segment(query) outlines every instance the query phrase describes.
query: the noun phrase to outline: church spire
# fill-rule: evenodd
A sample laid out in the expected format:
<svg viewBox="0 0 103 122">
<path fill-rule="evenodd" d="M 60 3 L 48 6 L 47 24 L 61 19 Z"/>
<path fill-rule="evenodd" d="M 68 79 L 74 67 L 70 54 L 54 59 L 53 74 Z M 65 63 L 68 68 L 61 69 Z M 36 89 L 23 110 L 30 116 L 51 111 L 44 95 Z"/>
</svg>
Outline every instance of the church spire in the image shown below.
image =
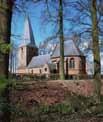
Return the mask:
<svg viewBox="0 0 103 122">
<path fill-rule="evenodd" d="M 36 46 L 35 42 L 35 38 L 34 37 L 32 28 L 31 23 L 29 17 L 26 17 L 24 25 L 24 30 L 23 39 L 23 43 L 26 45 Z"/>
</svg>

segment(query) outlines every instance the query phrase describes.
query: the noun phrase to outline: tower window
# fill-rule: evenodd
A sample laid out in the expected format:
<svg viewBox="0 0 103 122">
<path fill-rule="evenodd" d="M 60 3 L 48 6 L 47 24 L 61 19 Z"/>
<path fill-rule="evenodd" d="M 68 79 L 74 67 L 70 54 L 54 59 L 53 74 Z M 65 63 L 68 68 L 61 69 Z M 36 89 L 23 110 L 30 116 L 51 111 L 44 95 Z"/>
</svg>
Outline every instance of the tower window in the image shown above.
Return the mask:
<svg viewBox="0 0 103 122">
<path fill-rule="evenodd" d="M 47 68 L 43 69 L 46 71 L 44 72 L 47 72 Z"/>
<path fill-rule="evenodd" d="M 21 47 L 21 59 L 25 58 L 24 57 L 24 49 L 25 48 Z"/>
<path fill-rule="evenodd" d="M 74 58 L 71 58 L 69 62 L 69 67 L 71 68 L 75 68 L 75 62 Z"/>
<path fill-rule="evenodd" d="M 23 47 L 21 47 L 21 51 L 23 54 Z"/>
</svg>

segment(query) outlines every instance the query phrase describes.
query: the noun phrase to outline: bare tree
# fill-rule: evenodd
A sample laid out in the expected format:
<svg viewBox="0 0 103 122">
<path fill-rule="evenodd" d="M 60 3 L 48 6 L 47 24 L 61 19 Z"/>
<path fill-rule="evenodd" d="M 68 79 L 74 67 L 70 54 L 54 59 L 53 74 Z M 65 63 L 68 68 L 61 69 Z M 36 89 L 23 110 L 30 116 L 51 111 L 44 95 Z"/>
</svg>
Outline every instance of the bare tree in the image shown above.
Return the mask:
<svg viewBox="0 0 103 122">
<path fill-rule="evenodd" d="M 93 47 L 94 62 L 94 75 L 95 89 L 95 98 L 97 102 L 100 102 L 101 88 L 101 68 L 100 59 L 100 55 L 99 40 L 99 32 L 98 27 L 97 12 L 97 0 L 92 0 L 91 3 L 91 12 L 92 26 L 92 33 Z"/>
<path fill-rule="evenodd" d="M 59 0 L 59 33 L 60 47 L 60 79 L 63 80 L 65 79 L 64 68 L 64 37 L 63 28 L 64 30 L 63 25 L 63 1 L 61 0 Z"/>
<path fill-rule="evenodd" d="M 103 0 L 84 0 L 86 1 L 82 0 L 75 0 L 75 2 L 71 4 L 71 10 L 75 11 L 75 14 L 73 15 L 70 16 L 72 17 L 66 17 L 67 21 L 70 21 L 75 24 L 75 27 L 71 30 L 74 31 L 78 31 L 78 32 L 81 37 L 86 39 L 90 41 L 90 43 L 91 43 L 89 47 L 90 47 L 93 53 L 94 59 L 94 75 L 95 91 L 95 97 L 96 101 L 99 101 L 100 99 L 101 83 L 101 76 L 100 59 L 100 51 L 99 40 L 101 36 L 102 38 L 103 34 L 102 32 L 103 30 L 102 31 L 103 27 L 102 29 L 103 21 L 103 12 L 102 14 L 103 6 L 102 8 L 103 4 Z M 93 39 L 92 40 L 92 41 L 89 40 Z"/>
<path fill-rule="evenodd" d="M 64 6 L 63 8 L 64 4 L 64 1 L 62 0 L 56 1 L 58 0 L 52 0 L 54 1 L 50 0 L 46 0 L 44 4 L 45 4 L 45 6 L 44 10 L 42 14 L 42 20 L 43 24 L 41 24 L 46 26 L 48 23 L 52 23 L 54 27 L 53 31 L 56 33 L 56 37 L 60 38 L 59 39 L 60 47 L 60 79 L 63 79 L 61 80 L 65 79 L 64 68 L 64 22 L 63 24 L 64 20 Z M 54 12 L 51 11 L 53 10 Z"/>
</svg>

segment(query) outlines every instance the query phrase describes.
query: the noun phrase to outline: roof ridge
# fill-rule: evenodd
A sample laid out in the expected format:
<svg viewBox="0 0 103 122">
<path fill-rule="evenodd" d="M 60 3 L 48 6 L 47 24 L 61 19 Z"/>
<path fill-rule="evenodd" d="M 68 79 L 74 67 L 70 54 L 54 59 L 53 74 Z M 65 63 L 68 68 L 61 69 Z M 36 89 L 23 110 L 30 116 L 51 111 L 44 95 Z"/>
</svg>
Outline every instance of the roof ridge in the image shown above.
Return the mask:
<svg viewBox="0 0 103 122">
<path fill-rule="evenodd" d="M 50 60 L 50 55 L 48 54 L 44 55 L 42 55 L 34 56 L 28 65 L 28 68 L 36 67 L 40 67 L 40 66 L 45 64 L 49 62 Z"/>
</svg>

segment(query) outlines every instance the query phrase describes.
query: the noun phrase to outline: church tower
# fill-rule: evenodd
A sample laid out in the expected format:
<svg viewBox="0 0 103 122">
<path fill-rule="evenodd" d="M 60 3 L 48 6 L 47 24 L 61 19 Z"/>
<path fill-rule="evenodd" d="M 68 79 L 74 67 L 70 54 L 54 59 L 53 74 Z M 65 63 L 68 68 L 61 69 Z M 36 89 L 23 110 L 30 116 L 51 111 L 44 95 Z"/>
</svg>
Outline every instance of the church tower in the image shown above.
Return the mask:
<svg viewBox="0 0 103 122">
<path fill-rule="evenodd" d="M 33 56 L 37 56 L 38 54 L 38 48 L 36 46 L 34 37 L 32 27 L 30 21 L 31 20 L 27 17 L 26 17 L 24 25 L 24 31 L 23 38 L 22 42 L 23 42 L 21 46 L 19 47 L 18 52 L 18 69 L 23 69 L 27 68 L 27 66 L 31 60 Z"/>
</svg>

